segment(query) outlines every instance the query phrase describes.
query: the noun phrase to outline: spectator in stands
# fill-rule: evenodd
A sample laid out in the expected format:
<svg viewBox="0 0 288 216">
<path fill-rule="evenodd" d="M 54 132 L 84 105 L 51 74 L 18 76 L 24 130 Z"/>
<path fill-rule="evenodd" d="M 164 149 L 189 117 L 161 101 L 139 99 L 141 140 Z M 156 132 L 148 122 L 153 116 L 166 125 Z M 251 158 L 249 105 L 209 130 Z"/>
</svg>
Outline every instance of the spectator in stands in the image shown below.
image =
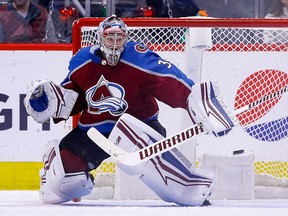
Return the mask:
<svg viewBox="0 0 288 216">
<path fill-rule="evenodd" d="M 209 0 L 204 1 L 202 0 L 194 0 L 194 1 L 197 5 L 200 8 L 204 8 L 211 17 L 230 18 L 254 18 L 255 16 L 255 1 L 251 0 Z"/>
<path fill-rule="evenodd" d="M 277 0 L 279 1 L 274 1 L 273 5 L 271 5 L 269 13 L 264 17 L 267 18 L 288 18 L 288 0 Z"/>
<path fill-rule="evenodd" d="M 53 23 L 46 9 L 41 6 L 34 3 L 30 0 L 9 0 L 7 3 L 0 6 L 0 42 L 3 43 L 57 43 L 57 40 L 55 36 L 55 31 Z"/>
<path fill-rule="evenodd" d="M 288 0 L 276 0 L 271 6 L 270 13 L 269 13 L 264 17 L 267 18 L 280 18 L 287 19 L 288 17 Z M 264 42 L 269 43 L 276 43 L 287 44 L 288 42 L 288 31 L 280 30 L 264 30 L 263 33 L 263 38 Z"/>
<path fill-rule="evenodd" d="M 51 6 L 51 0 L 34 0 L 35 3 L 37 3 L 43 7 L 46 8 L 47 11 L 49 11 L 49 7 Z M 64 2 L 63 3 L 64 5 Z"/>
<path fill-rule="evenodd" d="M 115 12 L 118 17 L 134 17 L 135 15 L 135 10 L 138 8 L 136 7 L 146 6 L 146 4 L 145 0 L 116 0 L 115 3 Z"/>
<path fill-rule="evenodd" d="M 255 1 L 247 0 L 240 0 L 242 1 L 236 0 L 227 0 L 229 1 L 225 1 L 225 5 L 224 5 L 222 17 L 231 18 L 254 18 L 255 16 Z"/>
<path fill-rule="evenodd" d="M 196 16 L 200 10 L 196 3 L 192 0 L 161 0 L 157 1 L 153 0 L 147 0 L 147 5 L 150 6 L 154 7 L 156 12 L 156 17 L 179 17 Z"/>
</svg>

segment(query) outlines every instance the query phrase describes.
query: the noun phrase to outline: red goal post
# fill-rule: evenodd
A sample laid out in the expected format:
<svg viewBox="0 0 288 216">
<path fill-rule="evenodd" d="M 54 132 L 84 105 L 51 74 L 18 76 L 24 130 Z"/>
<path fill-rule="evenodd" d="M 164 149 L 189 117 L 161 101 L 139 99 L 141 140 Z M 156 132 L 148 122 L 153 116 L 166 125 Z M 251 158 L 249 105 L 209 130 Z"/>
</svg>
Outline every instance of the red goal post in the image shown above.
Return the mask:
<svg viewBox="0 0 288 216">
<path fill-rule="evenodd" d="M 195 154 L 189 155 L 201 166 L 201 158 L 205 155 L 229 155 L 240 149 L 254 157 L 255 186 L 284 188 L 288 186 L 288 162 L 287 158 L 288 152 L 287 142 L 288 138 L 288 99 L 287 90 L 288 80 L 287 76 L 288 42 L 288 20 L 282 19 L 232 19 L 204 18 L 129 18 L 123 19 L 129 29 L 130 40 L 142 42 L 176 65 L 191 78 L 197 82 L 216 79 L 219 83 L 221 92 L 227 104 L 235 110 L 275 92 L 282 92 L 278 97 L 270 99 L 248 112 L 241 113 L 237 117 L 242 127 L 235 129 L 230 135 L 220 139 L 206 136 L 196 140 Z M 80 48 L 97 43 L 96 30 L 103 18 L 81 18 L 73 23 L 72 39 L 73 43 L 73 53 L 77 52 Z M 169 132 L 174 132 L 190 124 L 183 112 L 176 113 L 176 119 L 166 120 L 175 114 L 166 107 L 160 104 L 160 114 L 162 107 L 169 116 L 160 117 Z M 106 162 L 95 172 L 114 175 L 116 165 L 112 162 Z M 78 118 L 74 116 L 73 125 L 77 125 Z M 175 121 L 180 126 L 175 126 Z"/>
</svg>

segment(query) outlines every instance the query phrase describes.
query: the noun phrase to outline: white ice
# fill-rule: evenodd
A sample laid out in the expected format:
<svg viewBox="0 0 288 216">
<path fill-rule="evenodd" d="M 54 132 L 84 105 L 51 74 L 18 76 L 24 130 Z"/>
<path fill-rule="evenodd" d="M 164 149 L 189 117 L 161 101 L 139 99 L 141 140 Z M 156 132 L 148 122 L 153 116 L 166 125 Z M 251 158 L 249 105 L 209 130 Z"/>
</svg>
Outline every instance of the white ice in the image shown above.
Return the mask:
<svg viewBox="0 0 288 216">
<path fill-rule="evenodd" d="M 181 207 L 158 200 L 146 200 L 142 201 L 122 200 L 83 200 L 80 202 L 70 202 L 59 205 L 50 205 L 44 204 L 40 201 L 38 191 L 0 191 L 0 216 L 72 216 L 142 216 L 187 216 L 258 216 L 284 216 L 288 215 L 288 200 L 232 200 L 212 200 L 212 206 L 206 207 Z"/>
</svg>

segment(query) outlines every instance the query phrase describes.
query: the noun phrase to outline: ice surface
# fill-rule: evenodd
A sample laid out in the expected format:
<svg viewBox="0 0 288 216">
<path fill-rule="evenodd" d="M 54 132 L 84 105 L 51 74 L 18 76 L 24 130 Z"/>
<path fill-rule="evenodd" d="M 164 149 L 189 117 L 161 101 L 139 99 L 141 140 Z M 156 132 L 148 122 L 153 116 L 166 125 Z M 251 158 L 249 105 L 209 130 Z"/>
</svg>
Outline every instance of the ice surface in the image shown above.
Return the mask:
<svg viewBox="0 0 288 216">
<path fill-rule="evenodd" d="M 39 198 L 38 191 L 0 191 L 0 216 L 67 216 L 129 216 L 171 216 L 233 216 L 283 216 L 288 214 L 288 200 L 227 200 L 211 200 L 212 206 L 206 207 L 181 207 L 158 200 L 97 200 L 83 200 L 80 202 L 70 202 L 59 205 L 51 205 L 43 204 Z"/>
</svg>

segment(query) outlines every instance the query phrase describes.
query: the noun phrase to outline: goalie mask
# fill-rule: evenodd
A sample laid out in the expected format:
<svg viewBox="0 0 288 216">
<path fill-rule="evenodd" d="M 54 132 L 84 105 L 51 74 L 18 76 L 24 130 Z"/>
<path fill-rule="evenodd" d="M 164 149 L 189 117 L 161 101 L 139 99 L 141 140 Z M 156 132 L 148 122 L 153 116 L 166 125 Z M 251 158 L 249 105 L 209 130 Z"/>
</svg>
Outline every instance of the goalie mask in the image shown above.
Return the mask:
<svg viewBox="0 0 288 216">
<path fill-rule="evenodd" d="M 123 21 L 115 16 L 116 15 L 112 15 L 112 16 L 107 18 L 102 22 L 99 24 L 98 31 L 97 30 L 99 37 L 99 45 L 102 52 L 105 58 L 110 66 L 115 66 L 118 62 L 120 58 L 120 56 L 126 44 L 128 37 L 128 32 L 127 27 Z"/>
</svg>

